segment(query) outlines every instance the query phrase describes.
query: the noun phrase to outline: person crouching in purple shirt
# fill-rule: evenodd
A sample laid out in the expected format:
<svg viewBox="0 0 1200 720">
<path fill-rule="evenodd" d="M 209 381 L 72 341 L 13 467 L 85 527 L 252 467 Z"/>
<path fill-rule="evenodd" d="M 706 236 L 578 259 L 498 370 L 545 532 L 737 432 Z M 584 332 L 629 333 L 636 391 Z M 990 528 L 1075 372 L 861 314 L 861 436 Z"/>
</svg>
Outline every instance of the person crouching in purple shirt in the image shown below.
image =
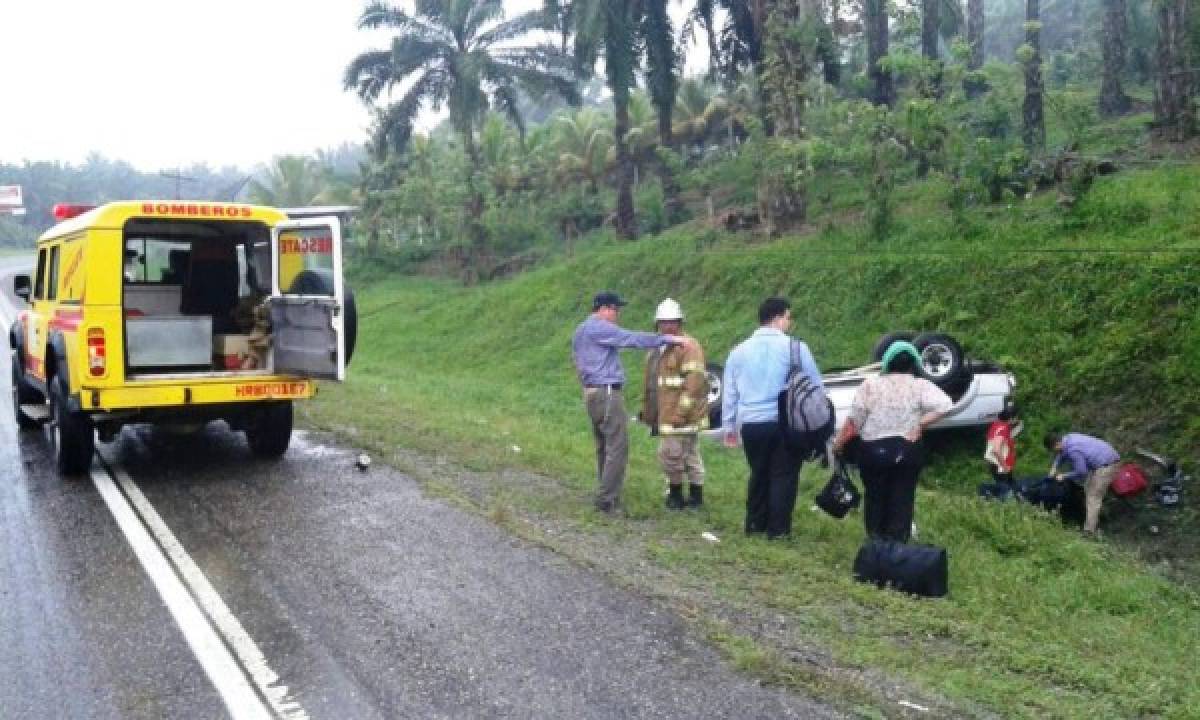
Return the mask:
<svg viewBox="0 0 1200 720">
<path fill-rule="evenodd" d="M 625 381 L 625 373 L 619 357 L 619 349 L 649 349 L 671 344 L 687 344 L 687 339 L 678 336 L 624 330 L 616 324 L 621 308 L 627 303 L 615 293 L 604 291 L 594 296 L 592 314 L 577 327 L 572 340 L 573 361 L 582 387 L 585 406 L 591 422 L 596 451 L 598 489 L 595 500 L 596 509 L 606 513 L 614 512 L 618 506 L 626 472 L 628 456 L 627 416 L 622 392 Z"/>
<path fill-rule="evenodd" d="M 1115 476 L 1120 457 L 1116 450 L 1108 443 L 1101 439 L 1079 433 L 1063 434 L 1052 432 L 1043 437 L 1046 449 L 1056 453 L 1054 464 L 1056 471 L 1063 460 L 1067 460 L 1072 466 L 1071 472 L 1056 472 L 1055 479 L 1060 482 L 1072 481 L 1083 485 L 1086 501 L 1086 517 L 1083 531 L 1089 535 L 1096 532 L 1103 499 Z"/>
</svg>

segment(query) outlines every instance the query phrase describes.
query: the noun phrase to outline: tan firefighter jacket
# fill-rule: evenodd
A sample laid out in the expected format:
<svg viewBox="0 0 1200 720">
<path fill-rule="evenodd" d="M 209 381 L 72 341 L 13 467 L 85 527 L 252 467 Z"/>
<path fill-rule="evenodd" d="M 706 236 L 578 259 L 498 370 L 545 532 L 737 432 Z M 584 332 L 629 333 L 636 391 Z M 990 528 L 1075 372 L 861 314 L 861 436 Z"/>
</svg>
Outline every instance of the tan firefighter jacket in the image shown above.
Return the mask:
<svg viewBox="0 0 1200 720">
<path fill-rule="evenodd" d="M 698 345 L 689 351 L 676 344 L 651 351 L 647 356 L 644 386 L 643 407 L 640 418 L 660 435 L 693 434 L 708 428 L 708 388 L 703 351 Z"/>
</svg>

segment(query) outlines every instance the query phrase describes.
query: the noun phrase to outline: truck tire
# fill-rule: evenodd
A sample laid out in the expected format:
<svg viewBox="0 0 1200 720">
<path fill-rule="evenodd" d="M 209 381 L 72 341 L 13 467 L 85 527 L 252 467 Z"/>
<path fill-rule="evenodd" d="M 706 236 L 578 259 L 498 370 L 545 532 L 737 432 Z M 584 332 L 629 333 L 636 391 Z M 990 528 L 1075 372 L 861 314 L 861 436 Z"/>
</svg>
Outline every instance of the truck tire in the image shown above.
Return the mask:
<svg viewBox="0 0 1200 720">
<path fill-rule="evenodd" d="M 249 446 L 253 453 L 260 457 L 273 459 L 281 457 L 288 449 L 293 428 L 293 407 L 290 400 L 265 404 L 245 432 Z"/>
<path fill-rule="evenodd" d="M 708 412 L 709 428 L 721 428 L 722 418 L 723 384 L 723 366 L 716 363 L 706 363 L 706 377 L 708 384 L 708 399 L 709 407 Z"/>
<path fill-rule="evenodd" d="M 890 345 L 897 341 L 905 341 L 912 342 L 916 336 L 916 333 L 905 331 L 892 331 L 884 334 L 878 339 L 872 349 L 870 357 L 870 362 L 880 362 L 883 356 Z"/>
<path fill-rule="evenodd" d="M 287 292 L 297 294 L 327 294 L 332 295 L 334 291 L 333 278 L 331 271 L 325 270 L 306 270 L 299 273 L 293 281 Z M 348 368 L 355 349 L 357 332 L 357 312 L 354 294 L 348 283 L 343 282 L 343 292 L 344 318 L 343 322 L 346 363 Z"/>
<path fill-rule="evenodd" d="M 965 363 L 964 353 L 959 343 L 950 335 L 938 333 L 923 333 L 913 341 L 921 356 L 921 374 L 944 390 L 953 387 L 963 374 Z"/>
<path fill-rule="evenodd" d="M 62 475 L 76 475 L 83 474 L 90 468 L 94 451 L 94 428 L 91 418 L 83 413 L 70 410 L 66 385 L 60 373 L 51 379 L 49 388 L 51 417 L 50 428 L 52 447 L 58 472 Z"/>
<path fill-rule="evenodd" d="M 32 388 L 24 381 L 20 358 L 15 349 L 12 354 L 12 392 L 11 396 L 16 424 L 19 430 L 28 430 L 38 427 L 39 423 L 34 419 L 25 414 L 21 409 L 21 404 L 32 404 L 41 402 L 38 392 Z"/>
</svg>

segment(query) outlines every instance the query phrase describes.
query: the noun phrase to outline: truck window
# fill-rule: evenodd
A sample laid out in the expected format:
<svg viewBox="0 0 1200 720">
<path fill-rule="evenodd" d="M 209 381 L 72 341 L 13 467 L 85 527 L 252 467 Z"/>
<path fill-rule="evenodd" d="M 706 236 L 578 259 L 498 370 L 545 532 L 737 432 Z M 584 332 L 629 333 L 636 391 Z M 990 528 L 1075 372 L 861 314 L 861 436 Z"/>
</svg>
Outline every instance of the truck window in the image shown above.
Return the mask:
<svg viewBox="0 0 1200 720">
<path fill-rule="evenodd" d="M 45 300 L 45 276 L 47 253 L 47 249 L 43 248 L 39 251 L 35 279 L 35 287 L 33 296 L 35 300 Z"/>
<path fill-rule="evenodd" d="M 185 281 L 191 250 L 191 242 L 141 236 L 127 238 L 125 246 L 125 282 L 131 284 L 180 285 Z"/>
<path fill-rule="evenodd" d="M 53 301 L 57 299 L 58 290 L 59 262 L 60 247 L 56 246 L 50 249 L 49 265 L 47 273 L 47 299 Z"/>
</svg>

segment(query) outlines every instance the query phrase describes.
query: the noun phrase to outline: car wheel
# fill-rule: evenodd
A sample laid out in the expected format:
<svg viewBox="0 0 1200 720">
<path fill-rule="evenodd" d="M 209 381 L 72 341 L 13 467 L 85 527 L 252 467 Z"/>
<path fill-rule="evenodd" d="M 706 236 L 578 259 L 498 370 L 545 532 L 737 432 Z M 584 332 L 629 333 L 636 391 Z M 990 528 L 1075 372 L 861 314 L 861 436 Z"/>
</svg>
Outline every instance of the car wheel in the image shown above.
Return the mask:
<svg viewBox="0 0 1200 720">
<path fill-rule="evenodd" d="M 953 386 L 963 373 L 964 365 L 964 356 L 962 348 L 954 338 L 946 334 L 934 333 L 923 333 L 913 341 L 921 357 L 922 375 L 943 389 Z"/>
<path fill-rule="evenodd" d="M 710 428 L 721 428 L 722 414 L 723 388 L 723 367 L 719 364 L 709 362 L 706 366 L 706 378 L 708 385 L 708 415 Z"/>
<path fill-rule="evenodd" d="M 325 294 L 332 295 L 334 291 L 333 276 L 330 271 L 322 270 L 305 270 L 297 275 L 287 292 L 297 294 Z M 343 292 L 344 318 L 343 322 L 346 365 L 349 366 L 356 345 L 357 329 L 357 311 L 354 293 L 347 283 L 343 282 Z"/>
<path fill-rule="evenodd" d="M 265 405 L 257 414 L 258 416 L 245 431 L 248 443 L 253 453 L 258 456 L 272 459 L 281 457 L 288 449 L 293 428 L 293 407 L 290 400 Z"/>
<path fill-rule="evenodd" d="M 67 388 L 61 375 L 55 375 L 50 382 L 50 399 L 51 421 L 49 426 L 52 448 L 58 472 L 63 475 L 81 475 L 90 468 L 94 449 L 94 428 L 90 417 L 83 413 L 70 411 Z"/>
<path fill-rule="evenodd" d="M 905 331 L 894 331 L 882 335 L 873 346 L 870 357 L 871 362 L 880 362 L 887 349 L 893 343 L 899 341 L 906 341 L 911 342 L 916 337 L 916 333 Z"/>
<path fill-rule="evenodd" d="M 12 354 L 12 378 L 11 397 L 15 421 L 19 430 L 28 430 L 38 427 L 39 423 L 34 419 L 25 414 L 21 409 L 22 404 L 34 404 L 42 401 L 36 390 L 30 388 L 24 380 L 19 355 L 15 350 Z"/>
</svg>

